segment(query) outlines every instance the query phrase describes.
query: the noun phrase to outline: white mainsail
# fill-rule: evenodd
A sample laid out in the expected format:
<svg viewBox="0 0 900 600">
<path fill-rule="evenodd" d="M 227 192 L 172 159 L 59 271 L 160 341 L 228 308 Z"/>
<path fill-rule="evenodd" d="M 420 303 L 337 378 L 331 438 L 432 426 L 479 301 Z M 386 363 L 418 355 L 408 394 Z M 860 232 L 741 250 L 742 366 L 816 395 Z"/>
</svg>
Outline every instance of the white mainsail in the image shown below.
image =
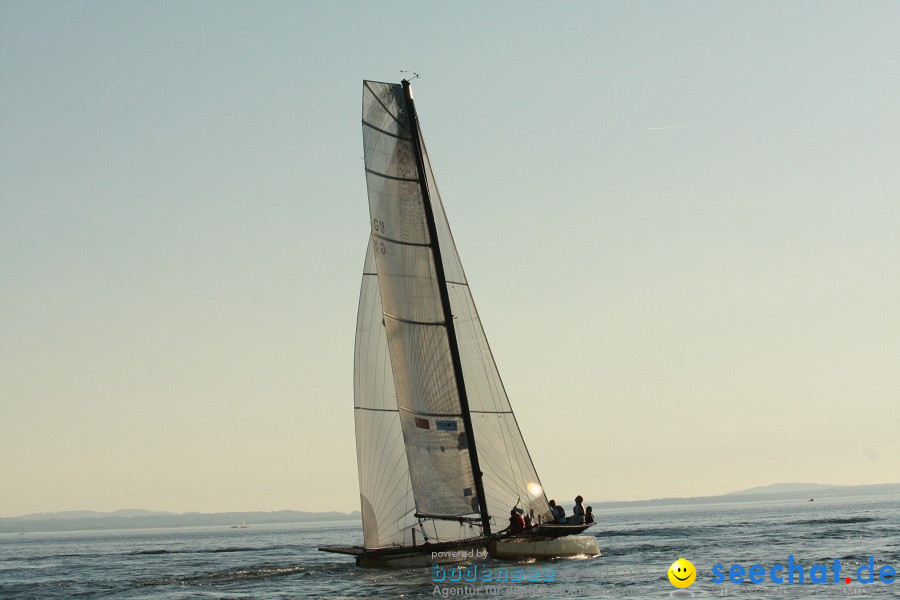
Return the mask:
<svg viewBox="0 0 900 600">
<path fill-rule="evenodd" d="M 548 504 L 514 416 L 491 353 L 447 221 L 417 122 L 401 85 L 365 81 L 363 91 L 363 137 L 372 233 L 364 271 L 357 328 L 355 397 L 358 455 L 365 548 L 415 544 L 414 529 L 434 541 L 449 541 L 481 534 L 471 523 L 488 519 L 501 527 L 515 505 L 537 520 L 549 518 Z M 472 466 L 480 467 L 480 479 Z"/>
</svg>

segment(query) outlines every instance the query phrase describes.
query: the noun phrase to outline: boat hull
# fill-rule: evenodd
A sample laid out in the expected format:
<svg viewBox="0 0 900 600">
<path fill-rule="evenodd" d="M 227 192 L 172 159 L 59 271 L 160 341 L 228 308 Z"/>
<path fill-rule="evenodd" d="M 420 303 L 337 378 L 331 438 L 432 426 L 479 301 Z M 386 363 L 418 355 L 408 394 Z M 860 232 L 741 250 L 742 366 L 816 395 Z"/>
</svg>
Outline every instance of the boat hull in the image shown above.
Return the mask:
<svg viewBox="0 0 900 600">
<path fill-rule="evenodd" d="M 458 564 L 469 564 L 476 561 L 485 559 L 489 554 L 484 546 L 468 548 L 459 549 L 455 556 L 451 553 L 435 555 L 431 553 L 413 552 L 400 554 L 380 555 L 376 553 L 364 553 L 356 557 L 357 566 L 368 568 L 411 568 L 430 567 L 437 564 L 447 565 Z"/>
<path fill-rule="evenodd" d="M 492 558 L 503 560 L 536 560 L 556 558 L 594 557 L 600 555 L 600 550 L 593 536 L 585 536 L 572 535 L 563 537 L 527 537 L 492 540 L 488 545 L 488 551 Z"/>
<path fill-rule="evenodd" d="M 435 564 L 466 564 L 487 558 L 487 538 L 480 537 L 450 542 L 427 544 L 411 547 L 392 547 L 369 549 L 358 546 L 320 547 L 320 551 L 336 553 L 354 556 L 358 566 L 380 568 L 404 568 L 429 567 Z"/>
</svg>

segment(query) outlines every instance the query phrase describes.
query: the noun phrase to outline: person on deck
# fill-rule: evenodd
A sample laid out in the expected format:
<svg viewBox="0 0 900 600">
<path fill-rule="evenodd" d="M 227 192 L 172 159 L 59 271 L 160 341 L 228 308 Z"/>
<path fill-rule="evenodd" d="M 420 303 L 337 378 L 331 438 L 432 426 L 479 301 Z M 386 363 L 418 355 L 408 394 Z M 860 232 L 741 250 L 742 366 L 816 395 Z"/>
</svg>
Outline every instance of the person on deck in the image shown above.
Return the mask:
<svg viewBox="0 0 900 600">
<path fill-rule="evenodd" d="M 564 510 L 561 506 L 557 506 L 555 499 L 551 499 L 549 502 L 552 520 L 551 522 L 558 522 L 562 515 L 564 519 Z"/>
<path fill-rule="evenodd" d="M 515 509 L 512 509 L 510 513 L 509 526 L 500 532 L 498 533 L 508 533 L 513 534 L 521 532 L 525 530 L 526 526 L 525 520 L 522 514 Z"/>
<path fill-rule="evenodd" d="M 590 524 L 595 522 L 594 517 L 592 511 L 592 507 L 588 506 L 585 513 L 584 517 L 584 521 L 586 524 Z"/>
<path fill-rule="evenodd" d="M 583 497 L 579 494 L 575 499 L 575 505 L 573 509 L 573 516 L 568 519 L 568 523 L 578 525 L 584 524 L 585 520 L 585 510 L 583 504 Z"/>
<path fill-rule="evenodd" d="M 556 518 L 555 522 L 559 524 L 565 524 L 567 521 L 564 507 L 561 505 L 557 505 L 555 514 Z"/>
</svg>

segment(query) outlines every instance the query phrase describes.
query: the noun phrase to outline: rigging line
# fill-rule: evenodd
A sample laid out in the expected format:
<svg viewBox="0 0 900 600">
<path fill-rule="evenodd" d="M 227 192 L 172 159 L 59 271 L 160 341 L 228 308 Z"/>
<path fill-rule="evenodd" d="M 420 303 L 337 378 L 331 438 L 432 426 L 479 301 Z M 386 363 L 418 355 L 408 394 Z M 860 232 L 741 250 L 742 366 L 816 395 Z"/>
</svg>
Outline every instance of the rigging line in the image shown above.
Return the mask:
<svg viewBox="0 0 900 600">
<path fill-rule="evenodd" d="M 364 168 L 365 172 L 373 175 L 381 177 L 387 179 L 405 182 L 418 183 L 419 180 L 415 178 L 410 178 L 394 176 L 379 172 L 369 168 Z"/>
<path fill-rule="evenodd" d="M 411 242 L 403 241 L 395 239 L 373 232 L 372 237 L 392 243 L 400 245 L 416 247 L 431 247 L 431 243 L 429 242 L 424 243 L 420 242 Z"/>
<path fill-rule="evenodd" d="M 398 139 L 407 141 L 411 141 L 412 138 L 399 135 L 378 127 L 362 119 L 362 124 L 381 133 L 392 137 Z"/>
<path fill-rule="evenodd" d="M 437 522 L 431 519 L 430 523 L 434 532 L 434 538 L 440 541 L 440 536 L 438 535 L 437 526 Z"/>
<path fill-rule="evenodd" d="M 369 85 L 368 81 L 364 81 L 364 85 L 370 92 L 375 99 L 382 107 L 388 115 L 402 127 L 403 127 L 403 123 L 395 116 L 393 114 L 381 100 L 375 92 Z M 396 98 L 396 84 L 389 84 L 394 91 Z M 400 106 L 398 102 L 398 110 Z"/>
<path fill-rule="evenodd" d="M 399 411 L 395 409 L 385 409 L 371 408 L 356 406 L 354 406 L 354 410 L 368 411 L 373 412 L 385 412 L 396 413 Z"/>
</svg>

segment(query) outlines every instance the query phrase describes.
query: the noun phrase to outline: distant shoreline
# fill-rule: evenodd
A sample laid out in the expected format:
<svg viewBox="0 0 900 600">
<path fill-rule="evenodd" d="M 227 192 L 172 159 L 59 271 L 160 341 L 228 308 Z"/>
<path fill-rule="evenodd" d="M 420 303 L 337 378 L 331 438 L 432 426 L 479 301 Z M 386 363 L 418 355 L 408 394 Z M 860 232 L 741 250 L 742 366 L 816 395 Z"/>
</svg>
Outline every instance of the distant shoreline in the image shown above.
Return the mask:
<svg viewBox="0 0 900 600">
<path fill-rule="evenodd" d="M 361 520 L 358 510 L 350 513 L 332 512 L 308 512 L 287 510 L 272 512 L 187 513 L 183 514 L 134 510 L 107 513 L 88 511 L 74 511 L 55 513 L 42 513 L 9 518 L 0 518 L 0 533 L 91 531 L 103 531 L 145 529 L 160 529 L 202 527 L 239 527 L 244 521 L 248 527 L 274 524 L 307 523 L 347 520 Z"/>
<path fill-rule="evenodd" d="M 0 518 L 0 534 L 100 531 L 202 527 L 237 527 L 245 520 L 248 526 L 336 521 L 361 521 L 359 510 L 348 513 L 336 512 L 311 512 L 287 510 L 270 512 L 178 513 L 137 510 L 122 510 L 113 512 L 75 511 L 30 514 L 18 517 Z M 900 497 L 900 483 L 845 486 L 814 484 L 775 484 L 721 495 L 681 498 L 665 498 L 631 501 L 589 501 L 597 510 L 622 508 L 655 507 L 754 502 L 782 502 L 875 495 L 896 494 Z"/>
<path fill-rule="evenodd" d="M 900 483 L 849 485 L 802 484 L 779 484 L 755 488 L 713 496 L 678 498 L 665 498 L 631 501 L 614 501 L 596 502 L 595 505 L 603 508 L 618 508 L 644 506 L 668 506 L 757 502 L 807 501 L 811 498 L 816 499 L 839 498 L 858 496 L 893 494 L 900 496 Z"/>
</svg>

